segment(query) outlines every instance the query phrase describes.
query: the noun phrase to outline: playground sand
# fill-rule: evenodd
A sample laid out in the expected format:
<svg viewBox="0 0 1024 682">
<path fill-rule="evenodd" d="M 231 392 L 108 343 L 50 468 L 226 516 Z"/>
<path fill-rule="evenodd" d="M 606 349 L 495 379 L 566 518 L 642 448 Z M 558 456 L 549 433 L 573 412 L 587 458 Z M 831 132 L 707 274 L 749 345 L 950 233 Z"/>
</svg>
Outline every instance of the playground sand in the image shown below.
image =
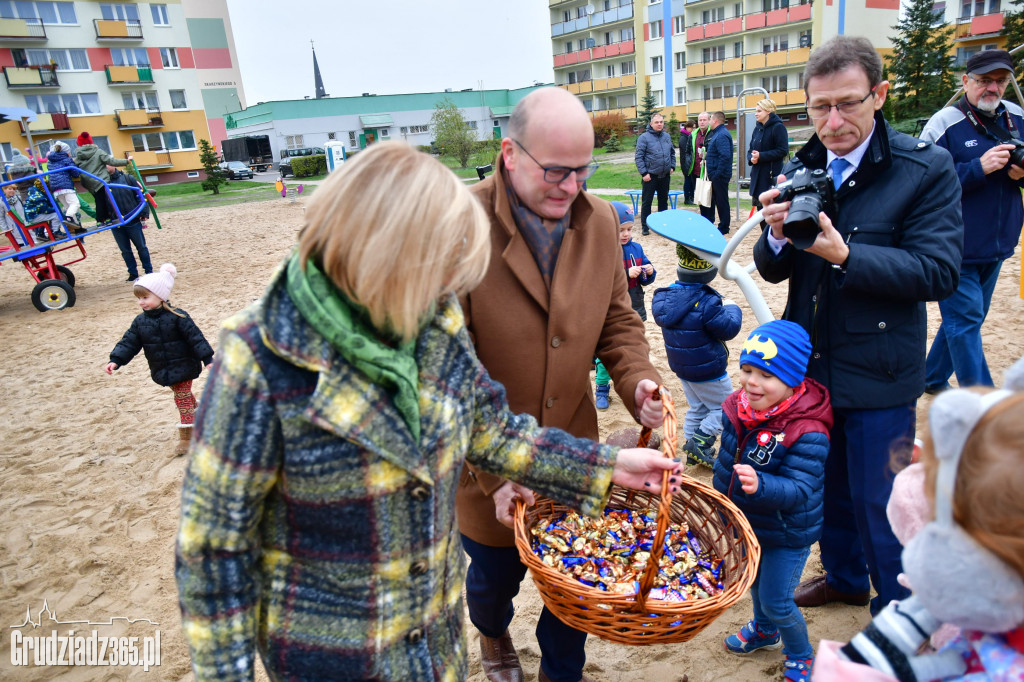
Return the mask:
<svg viewBox="0 0 1024 682">
<path fill-rule="evenodd" d="M 70 266 L 76 277 L 77 306 L 60 312 L 38 313 L 30 302 L 31 281 L 24 269 L 7 261 L 0 269 L 0 324 L 3 330 L 3 363 L 0 420 L 4 444 L 0 461 L 0 497 L 5 503 L 0 525 L 0 624 L 6 633 L 0 640 L 0 678 L 84 680 L 144 677 L 142 668 L 15 668 L 11 660 L 11 627 L 25 623 L 27 609 L 36 623 L 45 601 L 58 621 L 113 621 L 114 625 L 53 626 L 44 612 L 42 629 L 19 628 L 23 634 L 48 635 L 52 630 L 145 637 L 161 631 L 161 662 L 148 678 L 166 680 L 191 679 L 188 656 L 181 633 L 173 570 L 173 550 L 185 458 L 173 456 L 176 415 L 169 390 L 153 384 L 142 356 L 109 377 L 103 371 L 109 352 L 138 311 L 112 236 L 103 233 L 87 239 L 88 260 Z M 280 200 L 165 214 L 161 231 L 151 223 L 146 235 L 154 265 L 173 261 L 180 271 L 171 300 L 188 311 L 216 347 L 220 321 L 259 297 L 274 266 L 286 255 L 302 222 L 302 204 Z M 747 597 L 687 644 L 629 647 L 589 639 L 586 673 L 599 680 L 679 680 L 684 672 L 692 682 L 769 680 L 781 677 L 782 654 L 770 651 L 742 658 L 726 654 L 720 641 L 751 617 Z M 988 359 L 998 382 L 1005 368 L 1024 353 L 1024 305 L 1018 296 L 1019 254 L 1004 266 L 985 332 Z M 535 680 L 540 656 L 532 629 L 542 604 L 530 580 L 525 580 L 511 631 L 529 680 Z M 843 606 L 806 610 L 811 640 L 849 638 L 868 621 L 867 609 Z M 654 235 L 641 237 L 635 232 L 658 271 L 657 286 L 671 284 L 675 270 L 674 244 Z M 667 366 L 660 331 L 651 319 L 647 324 L 653 359 L 682 412 L 685 404 L 679 382 Z M 728 344 L 734 358 L 755 321 L 735 284 L 718 278 L 714 286 L 745 308 L 741 334 Z M 616 396 L 600 418 L 602 434 L 634 424 Z M 470 681 L 482 682 L 476 631 L 469 627 Z M 785 285 L 761 285 L 776 315 L 784 308 Z M 752 236 L 738 249 L 739 262 L 749 262 Z M 933 335 L 939 319 L 936 305 L 929 308 L 929 329 Z M 806 570 L 809 576 L 821 568 L 815 550 Z M 689 472 L 707 483 L 711 472 L 698 468 Z M 204 386 L 206 372 L 194 384 L 198 395 Z M 117 618 L 149 619 L 131 624 Z M 648 310 L 653 288 L 646 291 Z"/>
</svg>

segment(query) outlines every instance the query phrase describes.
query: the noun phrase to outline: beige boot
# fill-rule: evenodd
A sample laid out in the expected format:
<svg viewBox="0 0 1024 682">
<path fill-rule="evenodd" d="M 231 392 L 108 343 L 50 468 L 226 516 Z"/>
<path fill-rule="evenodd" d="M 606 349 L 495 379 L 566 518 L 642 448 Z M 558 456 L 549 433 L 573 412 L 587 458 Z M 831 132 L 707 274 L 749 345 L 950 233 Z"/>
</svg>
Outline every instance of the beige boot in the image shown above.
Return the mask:
<svg viewBox="0 0 1024 682">
<path fill-rule="evenodd" d="M 175 447 L 174 454 L 178 456 L 187 454 L 190 444 L 193 428 L 193 424 L 178 424 L 178 441 Z"/>
</svg>

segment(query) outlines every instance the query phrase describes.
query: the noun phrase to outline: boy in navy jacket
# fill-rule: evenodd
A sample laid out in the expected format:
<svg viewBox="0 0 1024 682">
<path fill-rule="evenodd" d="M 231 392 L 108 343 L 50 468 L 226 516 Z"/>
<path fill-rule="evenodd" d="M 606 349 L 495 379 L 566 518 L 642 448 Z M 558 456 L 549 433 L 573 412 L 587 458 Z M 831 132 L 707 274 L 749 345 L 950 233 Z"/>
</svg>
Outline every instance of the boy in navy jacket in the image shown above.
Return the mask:
<svg viewBox="0 0 1024 682">
<path fill-rule="evenodd" d="M 738 633 L 725 638 L 725 649 L 737 654 L 748 654 L 759 649 L 776 649 L 784 645 L 786 680 L 800 681 L 808 679 L 813 662 L 813 649 L 808 638 L 806 623 L 793 597 L 811 547 L 821 536 L 823 509 L 824 465 L 829 449 L 829 433 L 833 420 L 828 391 L 819 382 L 804 377 L 811 348 L 809 336 L 799 324 L 777 319 L 755 329 L 747 338 L 740 356 L 741 389 L 729 396 L 722 408 L 726 417 L 719 456 L 714 466 L 714 488 L 728 496 L 747 516 L 762 549 L 757 576 L 751 588 L 754 616 Z"/>
<path fill-rule="evenodd" d="M 671 286 L 655 290 L 652 302 L 653 319 L 662 329 L 669 365 L 679 378 L 689 406 L 683 424 L 684 446 L 688 463 L 712 467 L 716 453 L 714 443 L 722 431 L 722 404 L 734 389 L 727 373 L 729 352 L 724 342 L 735 337 L 740 330 L 742 315 L 740 308 L 708 285 L 717 274 L 717 268 L 682 245 L 677 243 L 677 280 Z"/>
</svg>

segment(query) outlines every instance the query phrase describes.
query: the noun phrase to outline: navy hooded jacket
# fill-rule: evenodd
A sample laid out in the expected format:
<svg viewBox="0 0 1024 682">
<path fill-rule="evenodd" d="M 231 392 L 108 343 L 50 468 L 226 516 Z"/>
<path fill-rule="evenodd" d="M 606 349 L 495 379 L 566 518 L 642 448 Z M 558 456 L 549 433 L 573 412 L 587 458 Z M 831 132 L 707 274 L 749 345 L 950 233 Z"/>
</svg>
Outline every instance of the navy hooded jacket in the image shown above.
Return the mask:
<svg viewBox="0 0 1024 682">
<path fill-rule="evenodd" d="M 681 380 L 693 382 L 711 381 L 725 375 L 730 352 L 724 342 L 735 337 L 740 330 L 742 314 L 738 304 L 723 305 L 721 295 L 708 285 L 676 282 L 668 287 L 656 289 L 652 301 L 652 311 L 655 321 L 662 329 L 669 366 Z"/>
</svg>

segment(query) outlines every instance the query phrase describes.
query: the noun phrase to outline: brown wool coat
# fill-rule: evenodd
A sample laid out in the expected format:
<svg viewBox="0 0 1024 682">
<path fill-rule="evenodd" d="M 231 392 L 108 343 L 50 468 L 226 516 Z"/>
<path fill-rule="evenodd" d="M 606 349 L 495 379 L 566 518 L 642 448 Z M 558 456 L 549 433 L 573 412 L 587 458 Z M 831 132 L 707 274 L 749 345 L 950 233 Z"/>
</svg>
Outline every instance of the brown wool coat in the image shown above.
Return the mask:
<svg viewBox="0 0 1024 682">
<path fill-rule="evenodd" d="M 590 377 L 593 356 L 601 357 L 626 408 L 635 415 L 634 395 L 637 383 L 644 378 L 662 382 L 651 363 L 643 323 L 631 307 L 619 241 L 617 213 L 608 202 L 582 191 L 573 204 L 571 221 L 565 233 L 549 293 L 530 249 L 514 222 L 505 189 L 503 161 L 499 158 L 494 174 L 471 188 L 491 218 L 491 261 L 485 280 L 461 301 L 478 356 L 492 377 L 505 386 L 511 411 L 531 414 L 544 426 L 559 427 L 577 436 L 598 439 L 599 433 Z M 487 546 L 514 546 L 513 532 L 496 521 L 491 493 L 504 483 L 504 479 L 465 466 L 456 496 L 460 532 Z"/>
</svg>

